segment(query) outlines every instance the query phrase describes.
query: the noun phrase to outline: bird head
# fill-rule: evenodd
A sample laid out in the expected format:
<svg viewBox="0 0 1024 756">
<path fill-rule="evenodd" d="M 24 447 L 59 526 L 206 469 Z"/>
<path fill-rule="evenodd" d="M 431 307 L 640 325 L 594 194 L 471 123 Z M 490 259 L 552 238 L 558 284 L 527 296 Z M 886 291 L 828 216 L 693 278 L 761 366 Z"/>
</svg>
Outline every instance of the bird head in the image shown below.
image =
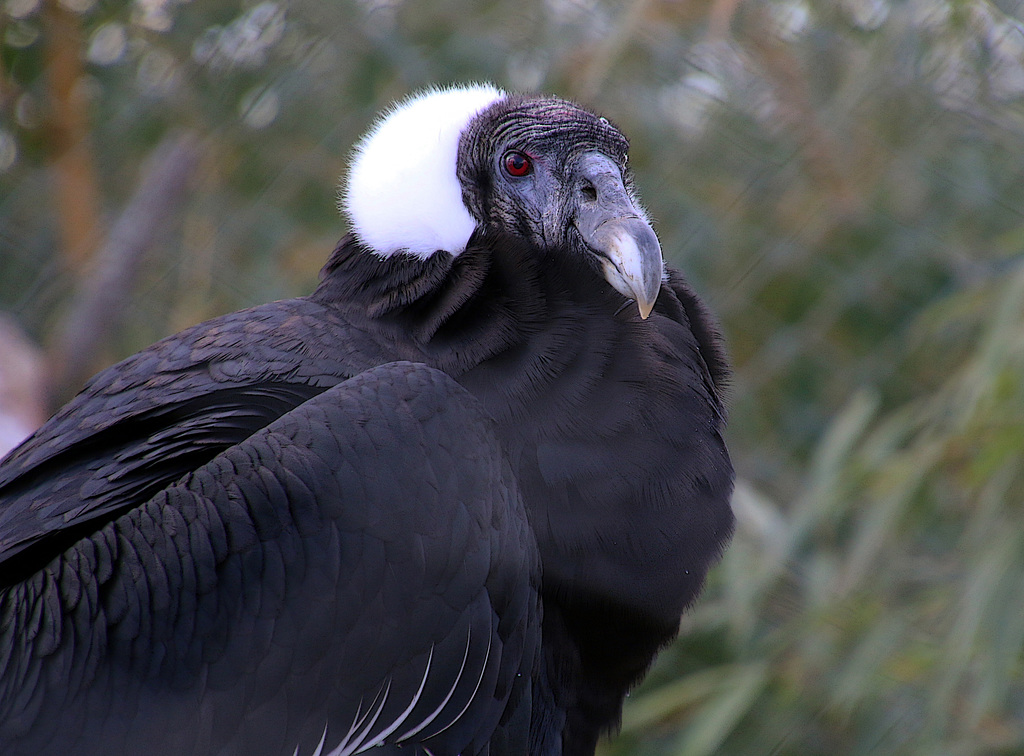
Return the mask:
<svg viewBox="0 0 1024 756">
<path fill-rule="evenodd" d="M 356 148 L 342 202 L 357 238 L 381 257 L 403 253 L 425 258 L 440 250 L 458 256 L 478 229 L 522 236 L 543 252 L 574 255 L 599 271 L 613 288 L 636 302 L 641 317 L 646 318 L 653 307 L 665 272 L 659 242 L 636 196 L 627 165 L 628 141 L 607 119 L 559 98 L 510 95 L 485 84 L 425 92 L 400 104 L 385 114 Z"/>
</svg>

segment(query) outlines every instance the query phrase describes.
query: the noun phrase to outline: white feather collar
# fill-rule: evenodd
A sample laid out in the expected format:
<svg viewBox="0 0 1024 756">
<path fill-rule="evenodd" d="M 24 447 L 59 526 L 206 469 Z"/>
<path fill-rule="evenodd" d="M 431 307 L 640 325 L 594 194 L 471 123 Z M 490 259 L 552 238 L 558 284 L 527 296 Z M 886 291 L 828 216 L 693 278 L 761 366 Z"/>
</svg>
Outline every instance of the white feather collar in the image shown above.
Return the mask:
<svg viewBox="0 0 1024 756">
<path fill-rule="evenodd" d="M 464 249 L 477 223 L 462 202 L 462 189 L 456 174 L 457 153 L 460 134 L 474 117 L 507 94 L 490 85 L 469 85 L 425 91 L 393 106 L 356 146 L 340 204 L 356 235 L 362 243 L 384 257 L 404 251 L 425 259 L 440 249 L 456 255 Z"/>
</svg>

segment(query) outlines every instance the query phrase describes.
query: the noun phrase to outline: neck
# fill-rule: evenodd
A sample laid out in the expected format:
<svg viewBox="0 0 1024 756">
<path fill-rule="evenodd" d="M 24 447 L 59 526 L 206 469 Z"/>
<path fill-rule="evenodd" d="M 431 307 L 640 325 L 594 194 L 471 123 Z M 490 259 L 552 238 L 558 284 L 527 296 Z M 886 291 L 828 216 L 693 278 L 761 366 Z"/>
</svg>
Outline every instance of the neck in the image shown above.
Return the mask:
<svg viewBox="0 0 1024 756">
<path fill-rule="evenodd" d="M 540 251 L 517 237 L 477 233 L 457 257 L 442 251 L 425 258 L 401 253 L 382 258 L 361 246 L 351 234 L 343 238 L 321 272 L 321 283 L 312 296 L 318 302 L 341 309 L 354 324 L 372 319 L 374 332 L 384 333 L 389 340 L 407 347 L 403 354 L 441 369 L 458 379 L 495 357 L 537 359 L 544 351 L 576 350 L 587 334 L 581 332 L 570 344 L 557 334 L 581 322 L 579 312 L 597 310 L 591 302 L 597 291 L 600 308 L 611 315 L 618 306 L 613 301 L 618 295 L 591 271 L 560 270 L 558 258 Z M 519 371 L 505 371 L 509 376 L 518 377 Z M 545 332 L 556 334 L 553 341 L 545 336 Z"/>
</svg>

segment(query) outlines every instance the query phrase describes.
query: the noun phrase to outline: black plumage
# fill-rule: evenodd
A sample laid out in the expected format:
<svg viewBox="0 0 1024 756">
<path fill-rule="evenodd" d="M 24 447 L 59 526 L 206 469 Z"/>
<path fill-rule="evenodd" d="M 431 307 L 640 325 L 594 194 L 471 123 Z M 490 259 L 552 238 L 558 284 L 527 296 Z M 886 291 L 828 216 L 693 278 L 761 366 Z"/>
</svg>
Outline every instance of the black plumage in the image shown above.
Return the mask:
<svg viewBox="0 0 1024 756">
<path fill-rule="evenodd" d="M 713 321 L 678 273 L 668 270 L 646 319 L 615 289 L 579 224 L 580 204 L 604 197 L 605 161 L 619 167 L 621 191 L 630 193 L 625 140 L 608 122 L 560 100 L 509 96 L 472 118 L 461 136 L 457 173 L 476 228 L 463 251 L 377 255 L 350 233 L 333 252 L 312 295 L 223 316 L 163 340 L 98 376 L 0 467 L 0 753 L 338 755 L 375 745 L 432 754 L 588 754 L 617 719 L 624 696 L 669 639 L 731 532 L 731 465 L 722 439 L 725 362 Z M 495 165 L 511 144 L 551 168 L 528 189 L 508 183 Z M 578 192 L 582 155 L 601 167 Z M 640 217 L 622 221 L 635 234 Z"/>
</svg>

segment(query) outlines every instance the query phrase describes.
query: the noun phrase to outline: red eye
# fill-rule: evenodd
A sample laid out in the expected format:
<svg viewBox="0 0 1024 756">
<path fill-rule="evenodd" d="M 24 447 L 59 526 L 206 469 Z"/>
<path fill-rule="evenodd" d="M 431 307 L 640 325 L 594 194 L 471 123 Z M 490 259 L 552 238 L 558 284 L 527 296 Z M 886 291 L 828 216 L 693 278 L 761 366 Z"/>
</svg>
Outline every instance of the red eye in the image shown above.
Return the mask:
<svg viewBox="0 0 1024 756">
<path fill-rule="evenodd" d="M 507 152 L 503 159 L 504 170 L 511 176 L 516 177 L 522 177 L 531 173 L 533 169 L 532 161 L 528 156 L 520 152 L 514 151 Z"/>
</svg>

